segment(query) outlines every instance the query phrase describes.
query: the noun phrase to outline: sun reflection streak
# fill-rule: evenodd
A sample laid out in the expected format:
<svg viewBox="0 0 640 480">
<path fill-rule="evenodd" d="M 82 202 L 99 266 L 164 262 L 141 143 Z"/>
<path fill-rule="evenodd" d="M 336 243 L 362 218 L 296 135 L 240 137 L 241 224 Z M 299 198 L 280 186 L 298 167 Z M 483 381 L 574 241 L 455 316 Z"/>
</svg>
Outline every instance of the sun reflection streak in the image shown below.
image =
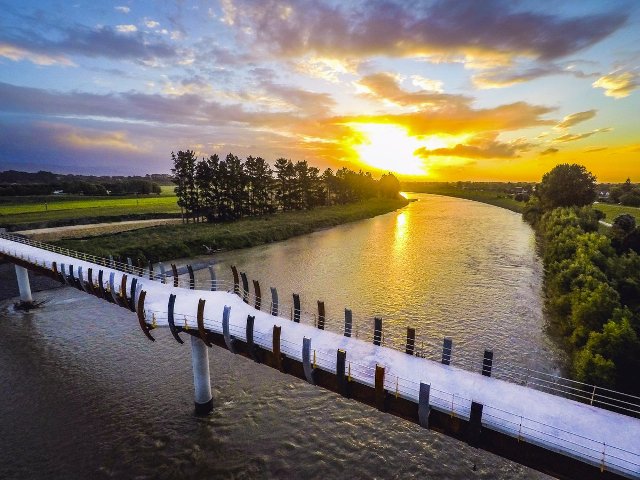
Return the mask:
<svg viewBox="0 0 640 480">
<path fill-rule="evenodd" d="M 402 255 L 406 247 L 407 240 L 408 234 L 407 213 L 403 211 L 404 212 L 400 212 L 396 218 L 394 234 L 394 253 L 397 255 Z"/>
</svg>

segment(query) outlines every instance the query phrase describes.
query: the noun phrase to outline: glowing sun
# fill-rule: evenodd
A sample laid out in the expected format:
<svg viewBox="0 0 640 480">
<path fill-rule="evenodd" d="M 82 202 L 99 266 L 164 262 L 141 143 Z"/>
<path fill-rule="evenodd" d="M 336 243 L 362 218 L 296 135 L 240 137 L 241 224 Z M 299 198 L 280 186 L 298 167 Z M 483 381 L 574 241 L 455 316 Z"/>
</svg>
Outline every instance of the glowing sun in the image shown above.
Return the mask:
<svg viewBox="0 0 640 480">
<path fill-rule="evenodd" d="M 435 135 L 416 137 L 408 135 L 407 130 L 399 125 L 379 123 L 351 123 L 347 125 L 360 134 L 351 146 L 357 153 L 361 162 L 369 166 L 380 170 L 389 171 L 405 175 L 425 176 L 429 175 L 429 169 L 424 159 L 413 152 L 422 147 L 431 150 L 449 147 L 452 143 L 450 139 Z"/>
</svg>

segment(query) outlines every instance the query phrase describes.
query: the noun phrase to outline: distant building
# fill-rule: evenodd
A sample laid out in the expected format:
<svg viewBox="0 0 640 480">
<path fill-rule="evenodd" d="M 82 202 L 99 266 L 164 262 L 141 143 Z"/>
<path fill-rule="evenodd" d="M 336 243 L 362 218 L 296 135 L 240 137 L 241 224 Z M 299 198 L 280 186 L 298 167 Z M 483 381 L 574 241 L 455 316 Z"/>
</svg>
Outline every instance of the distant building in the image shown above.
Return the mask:
<svg viewBox="0 0 640 480">
<path fill-rule="evenodd" d="M 64 194 L 64 191 L 62 190 L 54 190 L 53 193 L 55 195 L 59 195 Z"/>
</svg>

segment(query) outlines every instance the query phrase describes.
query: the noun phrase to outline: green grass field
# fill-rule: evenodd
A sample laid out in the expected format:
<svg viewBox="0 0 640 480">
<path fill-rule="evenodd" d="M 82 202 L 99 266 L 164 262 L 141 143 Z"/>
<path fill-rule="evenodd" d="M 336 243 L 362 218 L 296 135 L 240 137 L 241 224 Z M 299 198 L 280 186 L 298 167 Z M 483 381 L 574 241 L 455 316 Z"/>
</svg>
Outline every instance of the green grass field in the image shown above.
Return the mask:
<svg viewBox="0 0 640 480">
<path fill-rule="evenodd" d="M 149 195 L 114 197 L 49 196 L 45 197 L 12 197 L 13 202 L 0 203 L 0 226 L 7 227 L 24 225 L 47 224 L 51 223 L 52 225 L 73 224 L 78 221 L 90 219 L 99 223 L 101 218 L 110 219 L 143 217 L 147 218 L 157 215 L 179 214 L 180 210 L 177 205 L 175 195 L 168 190 L 160 195 Z"/>
<path fill-rule="evenodd" d="M 615 218 L 619 215 L 625 213 L 630 214 L 636 218 L 636 222 L 640 224 L 640 208 L 602 203 L 594 204 L 594 208 L 599 210 L 606 214 L 604 221 L 608 223 L 612 223 Z"/>
<path fill-rule="evenodd" d="M 493 191 L 459 189 L 451 187 L 444 187 L 436 186 L 432 187 L 427 186 L 417 189 L 407 190 L 416 193 L 428 193 L 467 199 L 489 204 L 521 213 L 526 202 L 519 202 L 510 197 L 506 194 Z"/>
<path fill-rule="evenodd" d="M 228 250 L 247 247 L 284 240 L 291 237 L 305 234 L 325 228 L 386 213 L 402 207 L 409 202 L 404 199 L 372 199 L 367 201 L 351 204 L 317 208 L 309 211 L 284 212 L 262 217 L 244 219 L 229 223 L 213 224 L 209 223 L 163 226 L 82 239 L 69 239 L 56 242 L 57 245 L 99 256 L 107 256 L 111 254 L 115 256 L 145 259 L 155 261 L 197 256 L 207 253 L 203 245 Z"/>
</svg>

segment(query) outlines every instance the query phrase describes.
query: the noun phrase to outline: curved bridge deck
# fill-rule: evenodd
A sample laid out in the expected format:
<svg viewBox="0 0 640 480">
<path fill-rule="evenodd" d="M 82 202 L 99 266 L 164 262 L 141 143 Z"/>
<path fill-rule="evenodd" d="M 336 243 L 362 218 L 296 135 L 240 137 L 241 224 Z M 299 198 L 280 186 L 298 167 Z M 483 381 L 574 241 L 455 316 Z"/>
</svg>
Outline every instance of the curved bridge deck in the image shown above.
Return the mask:
<svg viewBox="0 0 640 480">
<path fill-rule="evenodd" d="M 523 464 L 561 478 L 640 478 L 640 419 L 621 414 L 402 352 L 296 322 L 252 307 L 232 291 L 207 291 L 176 287 L 171 283 L 133 274 L 130 267 L 108 260 L 87 257 L 15 237 L 4 235 L 0 237 L 0 251 L 8 261 L 65 282 L 137 312 L 141 328 L 152 339 L 154 328 L 171 328 L 175 337 L 195 335 L 209 345 L 218 345 L 321 386 Z"/>
</svg>

